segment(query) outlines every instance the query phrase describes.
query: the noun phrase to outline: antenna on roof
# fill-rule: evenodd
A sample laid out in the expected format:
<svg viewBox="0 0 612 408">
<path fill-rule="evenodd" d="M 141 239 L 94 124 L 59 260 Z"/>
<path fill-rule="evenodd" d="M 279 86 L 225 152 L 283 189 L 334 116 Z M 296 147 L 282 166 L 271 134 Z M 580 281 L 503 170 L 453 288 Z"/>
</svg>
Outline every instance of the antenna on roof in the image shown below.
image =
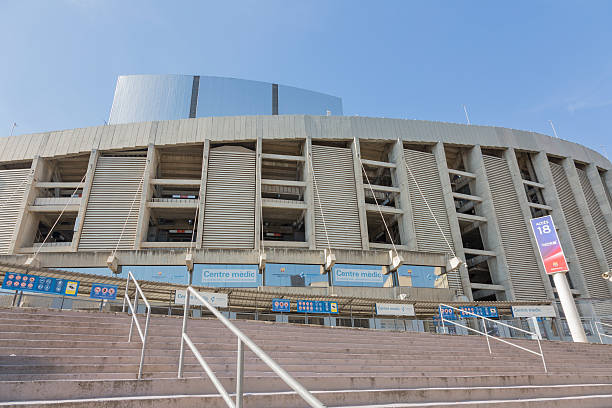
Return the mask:
<svg viewBox="0 0 612 408">
<path fill-rule="evenodd" d="M 552 121 L 553 120 L 549 120 L 549 122 L 552 128 L 554 135 L 555 138 L 559 138 L 558 137 L 556 130 Z"/>
<path fill-rule="evenodd" d="M 463 105 L 463 107 L 465 114 L 468 126 L 469 125 L 471 124 L 468 114 L 466 106 L 467 105 Z"/>
<path fill-rule="evenodd" d="M 14 122 L 11 128 L 10 136 L 13 136 L 13 134 L 14 128 L 18 125 Z"/>
</svg>

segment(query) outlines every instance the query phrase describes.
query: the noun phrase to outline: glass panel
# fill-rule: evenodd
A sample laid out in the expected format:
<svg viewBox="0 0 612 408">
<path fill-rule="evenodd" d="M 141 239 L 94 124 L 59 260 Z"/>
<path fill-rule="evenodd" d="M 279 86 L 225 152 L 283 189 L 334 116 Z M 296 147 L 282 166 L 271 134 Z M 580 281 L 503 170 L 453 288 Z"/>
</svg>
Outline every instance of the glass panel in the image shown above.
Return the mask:
<svg viewBox="0 0 612 408">
<path fill-rule="evenodd" d="M 447 288 L 448 286 L 446 276 L 442 274 L 442 268 L 440 267 L 410 265 L 403 265 L 398 270 L 398 282 L 400 287 L 413 287 L 436 288 Z"/>
<path fill-rule="evenodd" d="M 332 115 L 339 116 L 343 115 L 342 102 L 341 98 L 321 93 L 293 87 L 289 86 L 279 85 L 278 90 L 278 94 L 279 114 L 304 114 L 325 116 L 328 109 Z"/>
<path fill-rule="evenodd" d="M 329 286 L 328 279 L 328 274 L 320 274 L 320 265 L 287 264 L 271 264 L 267 263 L 265 269 L 265 286 L 272 286 L 299 287 L 325 287 Z"/>
<path fill-rule="evenodd" d="M 223 116 L 256 115 L 272 115 L 272 84 L 270 83 L 229 78 L 203 76 L 200 77 L 196 117 Z"/>
<path fill-rule="evenodd" d="M 393 279 L 392 274 L 384 275 L 382 273 L 382 267 L 377 265 L 364 265 L 338 264 L 332 268 L 333 280 L 333 284 L 337 286 L 368 287 L 393 287 Z"/>
</svg>

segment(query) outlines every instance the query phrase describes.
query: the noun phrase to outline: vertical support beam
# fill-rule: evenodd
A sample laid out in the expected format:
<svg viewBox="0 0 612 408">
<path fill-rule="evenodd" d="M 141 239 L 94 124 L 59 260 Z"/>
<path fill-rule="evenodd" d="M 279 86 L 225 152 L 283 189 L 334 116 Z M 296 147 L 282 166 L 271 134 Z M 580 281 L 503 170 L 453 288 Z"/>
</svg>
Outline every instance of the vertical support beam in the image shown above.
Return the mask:
<svg viewBox="0 0 612 408">
<path fill-rule="evenodd" d="M 529 231 L 531 231 L 530 220 L 532 218 L 530 208 L 528 204 L 526 192 L 516 156 L 516 152 L 512 147 L 504 151 L 503 155 L 508 164 L 510 172 L 517 196 L 519 201 L 525 224 L 527 225 Z M 545 288 L 547 299 L 551 301 L 555 299 L 553 290 L 548 277 L 546 274 L 544 265 L 539 255 L 539 250 L 534 236 L 530 233 L 529 235 L 533 252 L 537 261 L 541 279 Z"/>
<path fill-rule="evenodd" d="M 16 221 L 13 236 L 8 251 L 9 254 L 14 254 L 16 250 L 24 246 L 25 242 L 33 240 L 36 226 L 34 220 L 37 218 L 29 212 L 30 205 L 33 205 L 37 195 L 37 191 L 35 186 L 40 177 L 44 167 L 46 167 L 43 159 L 37 156 L 32 160 L 29 177 L 26 185 Z"/>
<path fill-rule="evenodd" d="M 476 175 L 476 179 L 470 183 L 470 187 L 473 194 L 480 196 L 483 200 L 481 204 L 475 207 L 476 214 L 484 217 L 488 220 L 479 226 L 485 249 L 495 252 L 496 255 L 494 259 L 489 259 L 488 264 L 491 271 L 491 277 L 494 284 L 503 285 L 505 289 L 506 301 L 514 301 L 514 293 L 504 250 L 501 239 L 501 235 L 498 224 L 495 210 L 480 146 L 476 145 L 467 153 L 464 160 L 468 170 Z"/>
<path fill-rule="evenodd" d="M 76 220 L 75 229 L 72 242 L 71 251 L 76 252 L 79 244 L 85 215 L 90 195 L 99 153 L 97 149 L 91 151 L 83 187 L 81 201 L 77 218 Z"/>
<path fill-rule="evenodd" d="M 607 196 L 602 180 L 596 165 L 592 163 L 586 166 L 586 171 L 589 181 L 594 192 L 599 206 L 604 216 L 609 231 L 612 235 L 612 203 L 609 202 Z M 612 268 L 612 265 L 609 266 Z"/>
<path fill-rule="evenodd" d="M 583 192 L 578 174 L 573 159 L 569 158 L 565 158 L 562 163 L 574 196 L 581 216 L 588 233 L 590 242 L 595 253 L 600 269 L 600 273 L 609 272 L 607 264 L 606 256 L 598 236 L 593 219 L 590 213 L 586 199 Z"/>
<path fill-rule="evenodd" d="M 608 169 L 605 173 L 604 177 L 604 181 L 606 185 L 607 189 L 607 190 L 610 195 L 608 198 L 610 199 L 610 204 L 612 207 L 612 169 Z"/>
<path fill-rule="evenodd" d="M 365 206 L 365 198 L 363 180 L 363 171 L 361 165 L 361 158 L 359 140 L 355 137 L 351 144 L 351 149 L 353 154 L 354 174 L 358 208 L 359 210 L 359 216 L 361 232 L 362 250 L 369 250 L 369 240 L 367 224 L 367 218 Z"/>
<path fill-rule="evenodd" d="M 203 225 L 205 213 L 206 188 L 207 182 L 208 160 L 210 148 L 210 142 L 209 138 L 204 140 L 203 153 L 202 164 L 201 181 L 199 193 L 199 205 L 197 225 L 196 240 L 196 249 L 202 249 L 203 229 Z"/>
<path fill-rule="evenodd" d="M 143 178 L 144 176 L 142 187 L 140 205 L 135 238 L 134 243 L 134 249 L 136 250 L 141 248 L 141 243 L 147 240 L 150 215 L 151 212 L 147 204 L 152 199 L 153 193 L 153 189 L 151 185 L 151 180 L 157 176 L 158 160 L 158 156 L 154 144 L 149 144 L 148 146 L 146 163 Z"/>
<path fill-rule="evenodd" d="M 410 197 L 408 178 L 409 176 L 406 168 L 403 147 L 403 143 L 398 139 L 395 143 L 390 153 L 390 160 L 395 163 L 396 167 L 393 173 L 395 180 L 395 184 L 400 190 L 399 207 L 403 212 L 399 226 L 403 245 L 407 246 L 410 251 L 418 251 L 417 240 L 414 223 L 412 207 Z"/>
<path fill-rule="evenodd" d="M 564 253 L 568 262 L 571 280 L 577 290 L 586 295 L 587 293 L 582 271 L 572 239 L 569 230 L 565 215 L 562 208 L 546 152 L 542 151 L 532 155 L 532 163 L 536 172 L 537 177 L 540 183 L 546 185 L 542 191 L 546 204 L 553 208 L 552 215 Z"/>
<path fill-rule="evenodd" d="M 255 223 L 254 229 L 255 233 L 254 242 L 254 246 L 256 250 L 261 250 L 261 240 L 262 218 L 261 182 L 262 156 L 262 137 L 258 136 L 256 143 L 256 176 L 255 199 L 255 215 L 254 219 Z"/>
<path fill-rule="evenodd" d="M 305 236 L 310 250 L 316 250 L 315 222 L 315 211 L 318 211 L 315 207 L 315 193 L 313 179 L 311 170 L 312 168 L 311 158 L 312 150 L 312 139 L 308 135 L 304 142 L 304 147 L 303 151 L 304 155 L 304 159 L 303 178 L 306 184 L 304 192 L 304 200 L 307 206 L 305 218 Z"/>
<path fill-rule="evenodd" d="M 456 213 L 455 203 L 453 198 L 444 146 L 442 142 L 438 142 L 433 146 L 433 151 L 436 161 L 441 183 L 443 195 L 449 220 L 449 225 L 451 230 L 451 234 L 456 255 L 465 262 L 466 258 L 465 256 L 459 223 Z M 463 291 L 470 301 L 473 301 L 472 289 L 466 264 L 464 262 L 459 270 Z"/>
</svg>

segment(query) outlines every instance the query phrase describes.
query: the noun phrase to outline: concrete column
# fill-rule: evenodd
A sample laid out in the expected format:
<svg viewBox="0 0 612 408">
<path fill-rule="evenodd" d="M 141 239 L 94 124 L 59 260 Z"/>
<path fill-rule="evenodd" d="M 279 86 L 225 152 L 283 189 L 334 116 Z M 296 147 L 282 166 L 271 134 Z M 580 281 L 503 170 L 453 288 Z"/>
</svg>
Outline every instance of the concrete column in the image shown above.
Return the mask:
<svg viewBox="0 0 612 408">
<path fill-rule="evenodd" d="M 199 193 L 199 205 L 196 236 L 196 241 L 195 245 L 197 249 L 202 249 L 203 231 L 203 224 L 205 213 L 206 186 L 207 182 L 207 176 L 208 160 L 210 148 L 210 140 L 206 139 L 204 140 L 203 153 L 202 164 L 201 181 Z"/>
<path fill-rule="evenodd" d="M 608 231 L 612 234 L 612 204 L 608 200 L 607 194 L 600 175 L 596 165 L 592 163 L 586 166 L 586 171 L 588 178 L 597 200 L 599 207 L 600 207 L 606 221 L 608 227 Z"/>
<path fill-rule="evenodd" d="M 27 182 L 19 209 L 18 216 L 15 225 L 13 236 L 8 251 L 9 254 L 14 254 L 20 248 L 24 246 L 24 243 L 33 241 L 36 227 L 36 222 L 37 218 L 29 212 L 29 207 L 34 204 L 37 195 L 36 184 L 39 180 L 45 166 L 44 160 L 37 155 L 33 160 L 31 165 L 29 177 Z"/>
<path fill-rule="evenodd" d="M 588 233 L 590 240 L 590 242 L 595 252 L 600 269 L 600 273 L 608 272 L 609 271 L 605 254 L 594 224 L 594 222 L 590 213 L 587 202 L 582 189 L 574 161 L 570 158 L 563 159 L 563 166 L 567 176 L 577 205 L 581 216 Z"/>
<path fill-rule="evenodd" d="M 469 274 L 465 261 L 466 261 L 458 218 L 457 219 L 455 204 L 452 192 L 452 187 L 451 185 L 443 142 L 439 142 L 434 146 L 433 151 L 436 161 L 442 187 L 442 192 L 444 199 L 449 220 L 450 229 L 456 256 L 457 256 L 464 262 L 461 266 L 459 270 L 463 292 L 473 302 L 473 297 Z"/>
<path fill-rule="evenodd" d="M 551 301 L 555 299 L 553 289 L 549 279 L 545 271 L 545 268 L 540 256 L 538 246 L 534 236 L 531 232 L 531 228 L 530 221 L 532 217 L 530 208 L 528 202 L 524 184 L 520 171 L 514 148 L 510 148 L 504 152 L 504 157 L 508 163 L 509 169 L 520 205 L 524 220 L 529 232 L 532 249 L 537 261 L 541 278 L 547 295 L 547 299 Z"/>
<path fill-rule="evenodd" d="M 262 215 L 261 186 L 261 179 L 262 157 L 262 138 L 258 136 L 256 144 L 256 177 L 255 200 L 255 218 L 254 216 L 255 224 L 254 228 L 255 234 L 254 240 L 255 246 L 254 244 L 255 249 L 259 250 L 261 246 Z"/>
<path fill-rule="evenodd" d="M 154 144 L 149 144 L 148 147 L 146 163 L 143 178 L 141 197 L 140 201 L 135 239 L 134 242 L 134 249 L 136 250 L 141 248 L 141 243 L 147 240 L 150 215 L 151 212 L 147 204 L 152 199 L 153 193 L 153 189 L 151 185 L 151 180 L 157 176 L 158 156 Z"/>
<path fill-rule="evenodd" d="M 588 294 L 584 280 L 582 271 L 561 204 L 558 195 L 554 181 L 546 151 L 542 151 L 531 155 L 532 163 L 538 179 L 545 187 L 542 191 L 545 203 L 553 208 L 552 215 L 564 253 L 568 262 L 570 271 L 569 273 L 575 288 L 583 294 Z"/>
<path fill-rule="evenodd" d="M 465 154 L 464 162 L 470 172 L 476 174 L 476 179 L 470 182 L 470 191 L 474 194 L 482 198 L 482 203 L 475 207 L 476 214 L 487 219 L 487 223 L 481 223 L 479 227 L 484 246 L 486 250 L 492 251 L 496 254 L 495 258 L 487 260 L 494 285 L 495 284 L 504 286 L 506 300 L 511 301 L 515 300 L 507 262 L 501 239 L 501 235 L 498 224 L 495 210 L 480 146 L 476 145 Z"/>
<path fill-rule="evenodd" d="M 610 200 L 610 204 L 612 207 L 612 169 L 610 169 L 605 172 L 604 179 L 604 181 L 606 185 L 608 194 L 608 199 Z"/>
<path fill-rule="evenodd" d="M 308 243 L 310 250 L 316 250 L 315 222 L 315 211 L 319 211 L 315 206 L 315 193 L 311 169 L 312 169 L 311 157 L 312 151 L 312 139 L 308 136 L 304 143 L 304 159 L 303 178 L 306 184 L 304 192 L 304 200 L 307 206 L 305 218 L 305 237 Z"/>
<path fill-rule="evenodd" d="M 403 212 L 399 225 L 402 244 L 412 251 L 418 251 L 417 240 L 414 223 L 409 188 L 408 173 L 406 169 L 405 160 L 403 149 L 403 143 L 398 138 L 390 154 L 391 161 L 395 163 L 396 167 L 393 173 L 395 184 L 400 190 L 399 207 Z"/>
<path fill-rule="evenodd" d="M 363 172 L 361 164 L 361 158 L 359 141 L 356 137 L 351 144 L 351 147 L 353 155 L 354 170 L 355 184 L 357 196 L 361 233 L 362 249 L 365 250 L 369 250 L 369 240 L 367 224 L 367 218 L 365 206 L 365 198 L 363 180 Z"/>
<path fill-rule="evenodd" d="M 91 151 L 82 192 L 82 197 L 76 222 L 71 249 L 73 252 L 77 252 L 83 226 L 83 221 L 85 216 L 93 181 L 95 175 L 95 171 L 99 154 L 98 150 L 95 149 Z"/>
</svg>

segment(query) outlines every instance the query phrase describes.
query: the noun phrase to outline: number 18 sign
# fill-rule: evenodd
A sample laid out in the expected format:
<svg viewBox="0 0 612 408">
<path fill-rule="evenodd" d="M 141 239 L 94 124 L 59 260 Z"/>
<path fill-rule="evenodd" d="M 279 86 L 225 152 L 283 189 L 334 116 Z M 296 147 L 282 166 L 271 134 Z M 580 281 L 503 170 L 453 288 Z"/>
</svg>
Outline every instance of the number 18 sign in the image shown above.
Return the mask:
<svg viewBox="0 0 612 408">
<path fill-rule="evenodd" d="M 565 272 L 569 271 L 567 263 L 551 216 L 547 216 L 531 219 L 531 224 L 538 246 L 541 257 L 547 274 L 551 274 L 559 272 Z"/>
</svg>

